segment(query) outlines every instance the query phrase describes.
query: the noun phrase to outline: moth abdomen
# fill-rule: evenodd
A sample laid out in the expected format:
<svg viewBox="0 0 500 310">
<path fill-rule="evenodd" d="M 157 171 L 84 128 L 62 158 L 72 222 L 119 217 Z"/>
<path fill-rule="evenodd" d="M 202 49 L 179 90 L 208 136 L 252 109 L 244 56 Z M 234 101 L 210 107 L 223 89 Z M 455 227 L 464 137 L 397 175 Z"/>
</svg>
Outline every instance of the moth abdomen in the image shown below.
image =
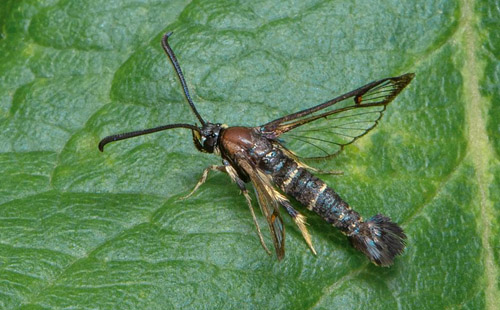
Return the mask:
<svg viewBox="0 0 500 310">
<path fill-rule="evenodd" d="M 395 256 L 403 252 L 406 236 L 401 228 L 387 217 L 382 215 L 376 215 L 366 221 L 354 210 L 331 188 L 327 184 L 279 150 L 274 150 L 265 155 L 261 168 L 271 174 L 274 183 L 278 186 L 288 195 L 292 196 L 303 205 L 320 216 L 326 221 L 337 228 L 348 237 L 354 247 L 362 252 L 373 262 L 378 265 L 387 266 L 392 264 Z"/>
<path fill-rule="evenodd" d="M 318 196 L 312 209 L 314 211 L 325 219 L 329 223 L 336 227 L 346 235 L 350 235 L 358 233 L 359 229 L 358 228 L 362 221 L 361 216 L 344 201 L 340 197 L 340 196 L 331 189 L 325 185 L 324 189 Z"/>
</svg>

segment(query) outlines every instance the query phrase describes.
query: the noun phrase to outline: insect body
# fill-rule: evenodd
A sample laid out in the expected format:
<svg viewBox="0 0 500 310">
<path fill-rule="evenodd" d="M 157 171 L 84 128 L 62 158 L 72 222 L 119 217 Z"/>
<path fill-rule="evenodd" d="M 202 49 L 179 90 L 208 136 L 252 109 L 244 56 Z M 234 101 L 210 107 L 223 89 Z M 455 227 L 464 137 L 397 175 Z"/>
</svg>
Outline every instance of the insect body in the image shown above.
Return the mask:
<svg viewBox="0 0 500 310">
<path fill-rule="evenodd" d="M 354 247 L 364 253 L 373 263 L 383 266 L 391 265 L 396 255 L 401 254 L 404 249 L 406 236 L 401 228 L 387 217 L 379 214 L 365 220 L 320 179 L 314 176 L 309 170 L 316 170 L 303 163 L 309 159 L 331 157 L 375 127 L 385 108 L 410 82 L 414 76 L 412 73 L 376 81 L 317 106 L 280 118 L 258 127 L 231 127 L 204 121 L 196 109 L 191 99 L 182 71 L 174 54 L 168 43 L 169 33 L 163 37 L 162 45 L 173 65 L 181 83 L 186 98 L 196 116 L 201 123 L 201 127 L 189 124 L 173 124 L 106 137 L 98 144 L 101 151 L 107 143 L 128 138 L 174 128 L 186 128 L 192 130 L 194 146 L 201 152 L 214 153 L 222 157 L 222 166 L 211 166 L 204 171 L 200 180 L 193 190 L 186 198 L 193 194 L 206 179 L 210 170 L 225 171 L 238 186 L 244 195 L 256 226 L 260 241 L 265 250 L 270 253 L 264 242 L 245 183 L 252 182 L 260 207 L 267 220 L 278 259 L 283 259 L 285 248 L 285 231 L 279 208 L 283 207 L 297 225 L 309 247 L 316 254 L 305 224 L 305 217 L 294 209 L 284 194 L 294 197 L 299 202 L 337 228 L 348 237 Z"/>
</svg>

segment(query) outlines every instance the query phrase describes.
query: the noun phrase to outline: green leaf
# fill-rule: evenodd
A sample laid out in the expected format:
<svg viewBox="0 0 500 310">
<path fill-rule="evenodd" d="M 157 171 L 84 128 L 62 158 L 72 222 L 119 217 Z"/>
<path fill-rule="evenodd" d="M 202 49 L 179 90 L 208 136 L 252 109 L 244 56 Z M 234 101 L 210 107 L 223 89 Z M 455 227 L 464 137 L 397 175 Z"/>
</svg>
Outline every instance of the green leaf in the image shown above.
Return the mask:
<svg viewBox="0 0 500 310">
<path fill-rule="evenodd" d="M 500 104 L 500 26 L 498 2 L 492 1 L 304 1 L 139 1 L 127 0 L 105 1 L 5 0 L 0 3 L 0 245 L 0 309 L 189 309 L 495 309 L 500 299 Z M 197 107 L 205 119 L 228 124 L 253 126 L 319 103 L 371 81 L 414 71 L 417 78 L 388 108 L 378 128 L 333 159 L 320 165 L 324 168 L 344 171 L 344 176 L 320 176 L 365 217 L 382 212 L 401 224 L 409 237 L 407 251 L 389 268 L 376 267 L 350 246 L 345 237 L 317 216 L 296 205 L 307 217 L 317 256 L 311 254 L 294 224 L 286 217 L 286 257 L 280 263 L 261 249 L 245 199 L 226 175 L 214 173 L 190 200 L 177 200 L 190 191 L 206 166 L 220 163 L 220 158 L 195 151 L 189 130 L 174 130 L 111 144 L 100 154 L 96 145 L 106 135 L 177 122 L 195 123 L 172 68 L 159 44 L 164 32 L 175 31 L 170 41 L 183 69 Z M 259 215 L 267 243 L 271 242 L 263 218 Z"/>
</svg>

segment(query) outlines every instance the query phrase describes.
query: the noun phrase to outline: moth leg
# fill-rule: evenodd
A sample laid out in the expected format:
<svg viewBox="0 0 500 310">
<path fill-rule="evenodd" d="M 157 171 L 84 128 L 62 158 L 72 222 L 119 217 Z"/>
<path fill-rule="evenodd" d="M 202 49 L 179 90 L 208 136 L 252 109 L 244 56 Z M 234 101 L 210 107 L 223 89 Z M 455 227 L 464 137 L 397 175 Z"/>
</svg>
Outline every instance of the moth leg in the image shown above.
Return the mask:
<svg viewBox="0 0 500 310">
<path fill-rule="evenodd" d="M 318 254 L 317 253 L 312 244 L 311 238 L 306 226 L 306 220 L 305 216 L 301 214 L 296 210 L 293 207 L 290 203 L 286 198 L 281 197 L 279 200 L 280 204 L 284 207 L 287 212 L 292 218 L 295 223 L 298 227 L 301 232 L 304 239 L 314 255 Z"/>
<path fill-rule="evenodd" d="M 255 214 L 251 203 L 251 198 L 249 194 L 248 195 L 248 190 L 244 189 L 242 192 L 246 199 L 248 207 L 249 207 L 254 223 L 256 227 L 259 239 L 260 242 L 265 251 L 270 255 L 272 255 L 271 251 L 268 249 L 264 241 L 262 233 Z"/>
<path fill-rule="evenodd" d="M 296 155 L 296 154 L 282 146 L 280 143 L 274 144 L 287 155 L 296 161 L 300 167 L 307 169 L 319 174 L 336 175 L 344 175 L 343 171 L 336 170 L 324 171 L 310 166 L 301 161 Z"/>
<path fill-rule="evenodd" d="M 244 181 L 239 178 L 235 169 L 225 160 L 223 162 L 225 166 L 226 171 L 234 182 L 237 184 L 245 198 L 253 219 L 261 245 L 268 254 L 272 255 L 271 251 L 267 247 L 264 241 L 263 236 L 251 203 L 251 198 L 245 185 Z"/>
<path fill-rule="evenodd" d="M 343 171 L 337 170 L 328 170 L 326 171 L 315 168 L 308 166 L 307 169 L 311 170 L 316 173 L 318 174 L 335 175 L 343 175 L 344 173 Z"/>
<path fill-rule="evenodd" d="M 204 170 L 201 177 L 196 185 L 191 192 L 187 195 L 180 198 L 179 199 L 179 200 L 183 200 L 188 198 L 194 194 L 198 189 L 206 180 L 210 171 L 217 171 L 226 172 L 225 166 L 223 166 L 211 165 Z"/>
</svg>

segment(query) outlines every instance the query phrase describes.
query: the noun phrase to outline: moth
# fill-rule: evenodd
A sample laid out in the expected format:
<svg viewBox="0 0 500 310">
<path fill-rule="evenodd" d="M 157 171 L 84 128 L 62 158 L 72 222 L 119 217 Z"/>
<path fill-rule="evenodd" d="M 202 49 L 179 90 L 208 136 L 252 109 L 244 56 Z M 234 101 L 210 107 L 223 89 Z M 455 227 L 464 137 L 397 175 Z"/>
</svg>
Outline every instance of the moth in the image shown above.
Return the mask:
<svg viewBox="0 0 500 310">
<path fill-rule="evenodd" d="M 413 72 L 372 82 L 319 105 L 279 118 L 257 127 L 229 126 L 205 121 L 198 112 L 192 100 L 180 66 L 168 42 L 171 32 L 163 36 L 161 43 L 173 66 L 181 84 L 186 99 L 201 126 L 184 123 L 170 124 L 153 128 L 108 136 L 100 141 L 98 148 L 102 152 L 105 145 L 111 142 L 171 129 L 180 128 L 191 129 L 194 145 L 200 152 L 217 154 L 222 160 L 222 165 L 212 165 L 204 170 L 200 179 L 194 188 L 185 198 L 189 197 L 205 182 L 210 171 L 218 171 L 227 173 L 234 183 L 238 186 L 245 198 L 254 222 L 261 245 L 267 253 L 272 254 L 265 243 L 255 214 L 247 187 L 247 183 L 252 183 L 260 208 L 267 221 L 278 261 L 284 258 L 285 252 L 285 228 L 280 212 L 280 206 L 292 218 L 312 252 L 316 254 L 306 224 L 305 217 L 293 207 L 286 195 L 290 196 L 340 230 L 350 241 L 353 247 L 365 254 L 370 261 L 379 266 L 388 266 L 393 264 L 394 258 L 404 251 L 406 236 L 403 229 L 386 216 L 379 214 L 365 220 L 327 184 L 310 172 L 322 172 L 305 164 L 310 160 L 334 157 L 347 146 L 366 134 L 376 126 L 388 104 L 415 78 Z"/>
</svg>

